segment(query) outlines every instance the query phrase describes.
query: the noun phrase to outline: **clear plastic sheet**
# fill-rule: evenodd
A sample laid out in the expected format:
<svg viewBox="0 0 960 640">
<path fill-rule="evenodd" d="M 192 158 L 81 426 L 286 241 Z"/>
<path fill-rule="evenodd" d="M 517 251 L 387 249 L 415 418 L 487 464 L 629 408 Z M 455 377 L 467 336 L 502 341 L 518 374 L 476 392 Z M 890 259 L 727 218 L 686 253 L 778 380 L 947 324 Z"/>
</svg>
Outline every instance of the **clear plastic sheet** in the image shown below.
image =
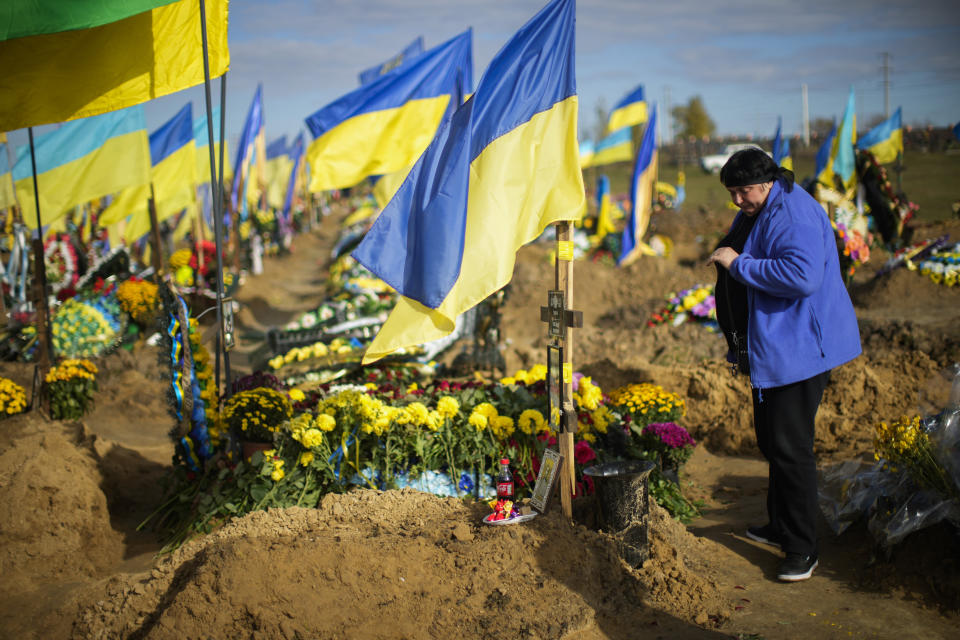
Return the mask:
<svg viewBox="0 0 960 640">
<path fill-rule="evenodd" d="M 866 520 L 868 530 L 883 548 L 893 547 L 911 533 L 946 520 L 960 528 L 960 493 L 952 496 L 918 486 L 904 467 L 895 469 L 884 461 L 868 462 L 855 460 L 843 462 L 821 470 L 819 501 L 822 513 L 834 533 L 838 535 L 862 517 Z M 934 447 L 934 457 L 944 468 L 956 491 L 960 484 L 960 364 L 954 364 L 943 372 L 942 379 L 948 392 L 936 398 L 942 410 L 925 418 L 922 423 Z M 926 410 L 934 399 L 928 393 Z"/>
</svg>

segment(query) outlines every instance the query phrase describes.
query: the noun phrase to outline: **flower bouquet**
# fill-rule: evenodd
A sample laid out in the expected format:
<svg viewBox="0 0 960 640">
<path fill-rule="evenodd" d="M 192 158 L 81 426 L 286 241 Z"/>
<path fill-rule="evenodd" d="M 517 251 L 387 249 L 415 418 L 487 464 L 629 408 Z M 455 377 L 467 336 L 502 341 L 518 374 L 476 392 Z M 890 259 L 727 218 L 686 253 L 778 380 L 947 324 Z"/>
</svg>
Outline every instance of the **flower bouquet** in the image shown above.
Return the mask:
<svg viewBox="0 0 960 640">
<path fill-rule="evenodd" d="M 156 284 L 135 277 L 131 277 L 120 284 L 117 288 L 117 298 L 123 310 L 128 313 L 139 326 L 146 327 L 151 324 L 158 310 L 158 288 Z"/>
<path fill-rule="evenodd" d="M 87 360 L 67 359 L 51 369 L 45 377 L 50 404 L 51 414 L 54 419 L 80 419 L 93 405 L 93 393 L 97 389 L 96 376 L 98 369 L 94 364 Z"/>
<path fill-rule="evenodd" d="M 652 315 L 646 326 L 651 327 L 669 322 L 674 327 L 688 321 L 694 321 L 702 323 L 712 330 L 716 330 L 716 302 L 712 285 L 699 285 L 669 295 L 667 299 L 667 305 Z"/>
<path fill-rule="evenodd" d="M 0 419 L 24 412 L 26 405 L 26 396 L 24 388 L 7 378 L 0 378 Z"/>
<path fill-rule="evenodd" d="M 243 441 L 262 443 L 273 443 L 275 434 L 279 432 L 283 423 L 292 417 L 292 407 L 286 395 L 277 390 L 266 387 L 260 387 L 236 393 L 225 402 L 221 415 L 222 424 Z"/>
</svg>

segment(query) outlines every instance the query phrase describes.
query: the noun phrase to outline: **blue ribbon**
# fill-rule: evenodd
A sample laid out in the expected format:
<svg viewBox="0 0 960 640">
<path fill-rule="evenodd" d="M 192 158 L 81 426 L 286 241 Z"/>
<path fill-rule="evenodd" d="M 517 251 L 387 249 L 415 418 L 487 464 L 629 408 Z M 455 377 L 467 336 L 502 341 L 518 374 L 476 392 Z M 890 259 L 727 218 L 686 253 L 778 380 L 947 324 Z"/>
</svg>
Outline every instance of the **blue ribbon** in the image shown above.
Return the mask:
<svg viewBox="0 0 960 640">
<path fill-rule="evenodd" d="M 172 341 L 171 353 L 172 373 L 172 385 L 175 398 L 175 413 L 178 421 L 182 420 L 182 397 L 180 365 L 182 354 L 182 347 L 179 334 L 179 322 L 175 314 L 171 314 L 171 319 L 166 332 Z"/>
<path fill-rule="evenodd" d="M 360 425 L 358 424 L 354 429 L 345 442 L 340 445 L 337 449 L 328 459 L 328 463 L 332 462 L 336 457 L 335 474 L 335 478 L 339 483 L 340 477 L 340 466 L 345 453 L 344 448 L 348 449 L 355 439 L 355 437 Z"/>
</svg>

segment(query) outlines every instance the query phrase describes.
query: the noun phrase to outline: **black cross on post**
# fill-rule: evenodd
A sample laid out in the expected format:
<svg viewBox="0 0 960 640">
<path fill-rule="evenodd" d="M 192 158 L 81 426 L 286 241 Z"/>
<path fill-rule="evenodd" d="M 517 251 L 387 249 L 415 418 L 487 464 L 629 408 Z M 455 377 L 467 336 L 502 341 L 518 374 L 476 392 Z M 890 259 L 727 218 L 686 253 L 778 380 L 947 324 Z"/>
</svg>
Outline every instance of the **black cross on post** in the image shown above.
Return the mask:
<svg viewBox="0 0 960 640">
<path fill-rule="evenodd" d="M 567 329 L 583 327 L 582 312 L 571 309 L 573 294 L 573 251 L 571 223 L 563 221 L 556 224 L 557 252 L 555 263 L 555 288 L 548 291 L 548 305 L 541 308 L 541 321 L 548 323 L 549 344 L 547 358 L 550 403 L 549 420 L 558 433 L 561 459 L 561 466 L 559 487 L 563 512 L 566 517 L 572 519 L 572 498 L 575 486 L 573 448 L 573 437 L 578 429 L 577 413 L 573 404 L 572 373 L 573 333 Z M 554 416 L 554 408 L 558 409 L 558 416 Z"/>
</svg>

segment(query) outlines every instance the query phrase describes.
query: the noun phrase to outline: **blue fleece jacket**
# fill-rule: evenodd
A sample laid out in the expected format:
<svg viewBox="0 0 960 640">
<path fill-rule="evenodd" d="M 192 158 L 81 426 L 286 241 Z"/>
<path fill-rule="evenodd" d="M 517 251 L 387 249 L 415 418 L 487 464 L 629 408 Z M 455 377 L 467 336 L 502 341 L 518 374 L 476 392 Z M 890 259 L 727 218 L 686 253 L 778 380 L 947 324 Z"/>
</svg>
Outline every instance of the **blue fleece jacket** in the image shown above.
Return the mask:
<svg viewBox="0 0 960 640">
<path fill-rule="evenodd" d="M 749 319 L 748 324 L 748 345 L 751 384 L 758 389 L 777 387 L 800 381 L 829 370 L 853 359 L 861 353 L 860 337 L 855 312 L 842 278 L 834 233 L 823 207 L 798 185 L 787 193 L 782 177 L 775 182 L 741 253 L 731 264 L 729 271 L 734 278 L 747 286 Z"/>
</svg>

